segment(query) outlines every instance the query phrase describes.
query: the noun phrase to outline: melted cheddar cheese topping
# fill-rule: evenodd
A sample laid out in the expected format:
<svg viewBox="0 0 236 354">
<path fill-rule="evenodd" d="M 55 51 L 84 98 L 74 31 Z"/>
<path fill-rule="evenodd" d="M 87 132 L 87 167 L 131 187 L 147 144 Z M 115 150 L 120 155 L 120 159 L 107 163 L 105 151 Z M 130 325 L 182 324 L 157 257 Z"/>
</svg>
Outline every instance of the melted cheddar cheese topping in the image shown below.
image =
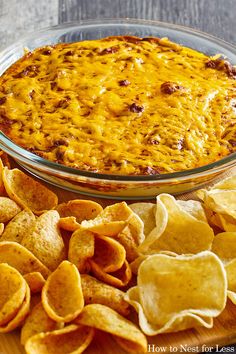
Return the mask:
<svg viewBox="0 0 236 354">
<path fill-rule="evenodd" d="M 40 48 L 28 53 L 9 68 L 0 78 L 0 129 L 19 145 L 46 159 L 79 169 L 112 174 L 135 175 L 166 173 L 198 167 L 220 159 L 236 150 L 236 70 L 227 61 L 220 58 L 212 58 L 191 49 L 172 43 L 166 39 L 126 37 L 112 37 L 104 39 L 62 44 Z"/>
</svg>

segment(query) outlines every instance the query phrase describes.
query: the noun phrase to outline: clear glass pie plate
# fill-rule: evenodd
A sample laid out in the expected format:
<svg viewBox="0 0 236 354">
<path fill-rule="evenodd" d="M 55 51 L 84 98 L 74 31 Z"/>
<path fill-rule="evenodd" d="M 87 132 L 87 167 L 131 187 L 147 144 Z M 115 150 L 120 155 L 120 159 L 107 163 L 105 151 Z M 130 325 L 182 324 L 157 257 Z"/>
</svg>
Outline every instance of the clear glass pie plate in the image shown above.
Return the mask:
<svg viewBox="0 0 236 354">
<path fill-rule="evenodd" d="M 209 182 L 230 168 L 236 165 L 236 152 L 216 162 L 197 168 L 174 173 L 146 176 L 132 176 L 101 174 L 74 169 L 60 164 L 51 162 L 29 152 L 15 144 L 0 132 L 0 148 L 10 155 L 23 167 L 31 173 L 52 184 L 68 190 L 89 195 L 115 199 L 150 199 L 163 192 L 174 194 L 184 193 L 197 188 Z M 229 59 L 231 63 L 236 64 L 236 48 L 229 44 L 212 36 L 188 28 L 166 23 L 133 19 L 117 19 L 115 20 L 95 20 L 69 24 L 53 27 L 33 33 L 7 48 L 0 53 L 0 75 L 12 64 L 24 54 L 25 47 L 30 50 L 49 44 L 55 44 L 61 42 L 73 42 L 92 39 L 97 39 L 109 36 L 120 35 L 132 35 L 140 37 L 167 37 L 171 40 L 182 45 L 195 49 L 208 55 L 223 54 Z"/>
</svg>

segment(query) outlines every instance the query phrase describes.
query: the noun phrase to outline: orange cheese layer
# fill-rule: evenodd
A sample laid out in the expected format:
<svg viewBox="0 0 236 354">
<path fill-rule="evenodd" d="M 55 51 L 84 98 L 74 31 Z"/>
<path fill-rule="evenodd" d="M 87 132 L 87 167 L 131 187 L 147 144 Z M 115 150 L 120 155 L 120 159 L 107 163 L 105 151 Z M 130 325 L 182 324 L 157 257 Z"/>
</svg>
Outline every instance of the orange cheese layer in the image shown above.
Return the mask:
<svg viewBox="0 0 236 354">
<path fill-rule="evenodd" d="M 7 70 L 0 79 L 0 129 L 19 145 L 46 159 L 79 169 L 102 173 L 132 175 L 154 174 L 180 171 L 200 166 L 218 160 L 236 150 L 236 71 L 227 61 L 209 57 L 196 51 L 170 42 L 166 39 L 141 39 L 133 37 L 111 37 L 105 39 L 55 45 L 37 49 L 27 54 Z"/>
</svg>

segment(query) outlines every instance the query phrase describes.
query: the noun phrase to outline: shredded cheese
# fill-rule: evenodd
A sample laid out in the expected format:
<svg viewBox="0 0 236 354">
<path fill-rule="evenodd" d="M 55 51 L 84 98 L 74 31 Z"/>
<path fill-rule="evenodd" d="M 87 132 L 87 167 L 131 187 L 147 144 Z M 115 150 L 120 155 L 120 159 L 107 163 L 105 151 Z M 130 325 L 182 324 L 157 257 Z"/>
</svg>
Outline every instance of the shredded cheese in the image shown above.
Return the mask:
<svg viewBox="0 0 236 354">
<path fill-rule="evenodd" d="M 55 45 L 37 49 L 27 54 L 7 70 L 0 78 L 0 129 L 19 145 L 49 160 L 79 169 L 112 174 L 134 175 L 153 174 L 180 171 L 204 165 L 220 159 L 236 150 L 236 81 L 234 75 L 235 69 L 222 59 L 212 58 L 189 48 L 183 47 L 164 39 L 141 39 L 133 37 L 111 37 L 105 39 Z"/>
</svg>

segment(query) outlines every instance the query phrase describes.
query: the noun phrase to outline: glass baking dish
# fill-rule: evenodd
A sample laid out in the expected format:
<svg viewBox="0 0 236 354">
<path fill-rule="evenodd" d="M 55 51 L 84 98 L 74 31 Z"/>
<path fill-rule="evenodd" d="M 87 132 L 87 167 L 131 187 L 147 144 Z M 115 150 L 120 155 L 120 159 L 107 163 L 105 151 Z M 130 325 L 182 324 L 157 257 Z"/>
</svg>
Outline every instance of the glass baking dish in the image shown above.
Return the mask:
<svg viewBox="0 0 236 354">
<path fill-rule="evenodd" d="M 236 164 L 236 152 L 213 163 L 197 168 L 174 173 L 146 176 L 132 176 L 101 174 L 74 169 L 63 165 L 51 162 L 29 152 L 15 144 L 0 132 L 0 148 L 10 155 L 24 168 L 36 176 L 52 184 L 71 191 L 94 196 L 117 199 L 150 199 L 163 192 L 174 194 L 179 194 L 193 190 L 212 180 Z M 117 35 L 132 35 L 140 37 L 167 37 L 171 40 L 182 45 L 195 49 L 208 55 L 222 54 L 228 58 L 232 64 L 236 63 L 236 47 L 207 34 L 180 26 L 161 22 L 132 19 L 107 20 L 96 20 L 73 23 L 53 27 L 30 34 L 4 50 L 0 54 L 0 75 L 13 63 L 23 55 L 26 48 L 30 50 L 49 44 L 55 44 L 61 42 L 74 42 L 83 40 L 94 39 Z"/>
</svg>

